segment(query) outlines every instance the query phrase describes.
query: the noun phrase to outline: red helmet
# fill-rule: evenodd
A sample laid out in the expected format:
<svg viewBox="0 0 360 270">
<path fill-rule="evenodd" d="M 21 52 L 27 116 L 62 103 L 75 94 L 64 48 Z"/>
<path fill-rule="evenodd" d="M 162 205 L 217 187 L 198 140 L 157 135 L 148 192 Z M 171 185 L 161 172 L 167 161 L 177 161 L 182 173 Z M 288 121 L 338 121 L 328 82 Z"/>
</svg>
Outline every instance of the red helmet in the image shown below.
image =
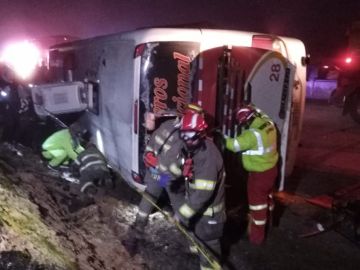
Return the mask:
<svg viewBox="0 0 360 270">
<path fill-rule="evenodd" d="M 208 126 L 202 114 L 197 113 L 193 111 L 186 111 L 184 115 L 181 120 L 180 126 L 180 130 L 181 138 L 186 141 L 190 140 L 195 141 L 195 140 L 206 136 L 206 130 Z"/>
<path fill-rule="evenodd" d="M 252 119 L 256 112 L 256 109 L 250 106 L 243 106 L 245 107 L 241 107 L 236 113 L 236 118 L 238 122 L 239 125 L 242 125 L 247 123 Z"/>
</svg>

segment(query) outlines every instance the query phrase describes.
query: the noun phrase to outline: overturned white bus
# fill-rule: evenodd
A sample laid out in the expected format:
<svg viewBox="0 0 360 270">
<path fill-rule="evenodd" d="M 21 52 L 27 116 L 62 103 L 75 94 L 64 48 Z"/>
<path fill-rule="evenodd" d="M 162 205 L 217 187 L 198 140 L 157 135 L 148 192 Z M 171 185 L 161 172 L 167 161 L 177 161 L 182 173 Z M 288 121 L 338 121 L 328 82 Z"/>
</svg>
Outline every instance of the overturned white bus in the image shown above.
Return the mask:
<svg viewBox="0 0 360 270">
<path fill-rule="evenodd" d="M 49 65 L 52 77 L 51 84 L 40 85 L 33 87 L 32 91 L 36 112 L 41 115 L 48 111 L 58 114 L 80 111 L 84 111 L 80 120 L 96 138 L 96 144 L 108 159 L 111 166 L 116 169 L 126 181 L 133 184 L 133 178 L 142 174 L 142 153 L 145 140 L 144 115 L 145 111 L 177 110 L 181 113 L 187 102 L 197 102 L 207 111 L 213 120 L 212 127 L 220 128 L 224 133 L 233 134 L 236 130 L 232 115 L 233 110 L 243 101 L 252 102 L 268 114 L 276 123 L 281 133 L 282 173 L 282 178 L 291 172 L 294 165 L 296 150 L 300 135 L 305 93 L 306 61 L 305 47 L 301 41 L 291 38 L 248 32 L 224 30 L 153 28 L 99 37 L 53 46 L 50 51 Z M 279 188 L 283 188 L 283 180 Z"/>
</svg>

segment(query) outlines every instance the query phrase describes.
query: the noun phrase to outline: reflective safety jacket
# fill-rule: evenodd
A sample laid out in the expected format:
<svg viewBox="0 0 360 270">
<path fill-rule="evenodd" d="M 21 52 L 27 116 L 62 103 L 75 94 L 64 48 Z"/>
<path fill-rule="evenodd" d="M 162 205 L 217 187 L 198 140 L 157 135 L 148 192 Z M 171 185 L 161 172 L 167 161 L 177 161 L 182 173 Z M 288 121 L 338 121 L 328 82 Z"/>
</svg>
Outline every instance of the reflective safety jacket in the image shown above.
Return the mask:
<svg viewBox="0 0 360 270">
<path fill-rule="evenodd" d="M 184 144 L 179 135 L 178 129 L 179 119 L 172 119 L 164 122 L 153 132 L 147 145 L 144 152 L 150 151 L 155 153 L 155 155 L 158 159 L 158 167 L 157 169 L 161 172 L 170 172 L 175 178 L 180 177 L 182 172 L 178 163 L 177 164 L 179 154 Z"/>
<path fill-rule="evenodd" d="M 97 186 L 102 186 L 110 184 L 111 179 L 112 181 L 110 171 L 107 165 L 107 161 L 103 155 L 97 148 L 95 145 L 89 145 L 83 152 L 79 154 L 73 165 L 73 169 L 77 169 L 77 171 L 80 175 L 80 191 L 86 193 L 86 189 L 91 186 L 95 184 Z"/>
<path fill-rule="evenodd" d="M 209 139 L 205 140 L 203 145 L 192 154 L 185 151 L 185 155 L 190 156 L 193 160 L 193 179 L 185 182 L 186 188 L 186 192 L 183 203 L 182 203 L 177 211 L 181 219 L 187 223 L 195 216 L 206 216 L 213 218 L 220 215 L 224 218 L 225 208 L 225 198 L 224 187 L 225 175 L 222 156 L 213 142 Z"/>
<path fill-rule="evenodd" d="M 235 138 L 226 138 L 226 148 L 233 152 L 242 152 L 242 160 L 244 168 L 248 171 L 253 172 L 262 172 L 274 167 L 278 161 L 277 140 L 277 131 L 273 122 L 265 115 L 261 115 L 256 117 L 251 124 L 248 129 L 243 130 L 241 134 Z"/>
<path fill-rule="evenodd" d="M 70 159 L 74 160 L 77 158 L 78 154 L 82 152 L 84 149 L 81 145 L 75 145 L 69 129 L 63 129 L 54 133 L 47 138 L 42 145 L 42 150 L 45 151 L 49 151 L 54 150 L 61 149 L 66 151 L 67 155 Z"/>
<path fill-rule="evenodd" d="M 100 170 L 101 171 L 109 172 L 109 170 L 107 166 L 107 162 L 105 158 L 101 152 L 99 151 L 95 145 L 90 145 L 90 146 L 86 148 L 83 152 L 81 152 L 75 160 L 75 165 L 78 169 L 80 174 L 83 174 L 85 171 L 90 173 L 96 171 Z"/>
</svg>

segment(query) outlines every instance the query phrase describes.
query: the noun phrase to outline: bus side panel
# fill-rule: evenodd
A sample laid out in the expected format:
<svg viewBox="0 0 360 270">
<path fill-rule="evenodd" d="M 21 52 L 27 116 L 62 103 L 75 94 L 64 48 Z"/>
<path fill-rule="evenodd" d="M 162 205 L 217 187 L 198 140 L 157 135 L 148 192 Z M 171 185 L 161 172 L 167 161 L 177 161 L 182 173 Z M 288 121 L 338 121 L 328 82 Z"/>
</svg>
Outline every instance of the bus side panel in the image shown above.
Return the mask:
<svg viewBox="0 0 360 270">
<path fill-rule="evenodd" d="M 245 85 L 251 85 L 251 102 L 270 116 L 271 119 L 275 122 L 280 134 L 280 140 L 278 141 L 281 155 L 281 163 L 280 190 L 283 187 L 285 175 L 285 169 L 288 147 L 288 136 L 290 121 L 290 116 L 292 101 L 292 87 L 294 79 L 295 67 L 286 59 L 278 53 L 274 52 L 268 52 L 260 59 L 254 67 Z"/>
<path fill-rule="evenodd" d="M 132 152 L 133 112 L 133 52 L 134 48 L 131 42 L 122 42 L 120 43 L 110 43 L 103 47 L 100 61 L 99 70 L 100 91 L 99 92 L 99 116 L 90 112 L 88 114 L 92 129 L 92 133 L 96 135 L 96 143 L 103 152 L 113 166 L 120 169 L 123 176 L 129 181 L 131 173 L 131 155 L 136 154 Z"/>
<path fill-rule="evenodd" d="M 301 61 L 302 57 L 306 56 L 305 46 L 301 41 L 293 38 L 282 37 L 286 44 L 290 62 L 296 67 L 295 75 L 293 84 L 291 85 L 292 91 L 292 100 L 291 113 L 289 127 L 288 149 L 286 163 L 286 177 L 292 173 L 295 163 L 296 159 L 296 154 L 298 147 L 301 135 L 302 124 L 305 104 L 306 86 L 306 67 Z"/>
<path fill-rule="evenodd" d="M 287 82 L 287 88 L 283 90 L 284 81 L 286 75 L 289 76 L 287 68 L 288 61 L 281 55 L 275 52 L 268 52 L 257 62 L 247 80 L 246 85 L 251 85 L 251 101 L 262 110 L 271 117 L 278 127 L 280 132 L 282 132 L 285 120 L 286 106 L 285 102 L 289 102 L 289 85 Z"/>
<path fill-rule="evenodd" d="M 80 121 L 89 129 L 94 141 L 113 167 L 121 170 L 122 176 L 129 180 L 131 169 L 132 142 L 133 115 L 133 64 L 134 45 L 132 41 L 110 40 L 102 40 L 79 44 L 75 43 L 74 47 L 62 47 L 52 53 L 53 57 L 50 62 L 55 69 L 56 80 L 62 80 L 71 69 L 73 81 L 87 81 L 93 84 L 98 90 L 97 96 L 98 112 L 89 111 L 85 113 Z"/>
</svg>

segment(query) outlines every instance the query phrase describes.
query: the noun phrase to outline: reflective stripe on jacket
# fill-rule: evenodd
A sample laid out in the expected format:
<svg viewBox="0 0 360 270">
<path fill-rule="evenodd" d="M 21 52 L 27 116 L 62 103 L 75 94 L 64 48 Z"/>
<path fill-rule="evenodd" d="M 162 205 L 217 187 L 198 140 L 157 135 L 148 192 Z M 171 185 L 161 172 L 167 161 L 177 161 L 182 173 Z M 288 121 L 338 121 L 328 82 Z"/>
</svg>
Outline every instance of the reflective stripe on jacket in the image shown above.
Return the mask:
<svg viewBox="0 0 360 270">
<path fill-rule="evenodd" d="M 186 183 L 186 196 L 178 211 L 182 218 L 189 219 L 196 215 L 204 215 L 213 217 L 218 213 L 225 211 L 224 194 L 224 185 L 225 175 L 223 167 L 223 160 L 220 153 L 212 141 L 206 140 L 203 146 L 193 156 L 193 168 L 194 180 Z"/>
<path fill-rule="evenodd" d="M 277 141 L 277 131 L 275 126 L 269 118 L 265 116 L 259 116 L 254 119 L 249 128 L 244 130 L 238 137 L 226 139 L 226 148 L 233 152 L 242 152 L 242 161 L 245 169 L 249 171 L 262 172 L 267 170 L 275 166 L 278 160 Z"/>
<path fill-rule="evenodd" d="M 178 119 L 172 119 L 166 121 L 160 125 L 160 127 L 154 131 L 146 147 L 145 152 L 150 151 L 154 152 L 158 159 L 158 168 L 161 172 L 170 173 L 176 178 L 181 176 L 181 170 L 179 165 L 177 162 L 177 158 L 183 146 L 183 141 L 180 139 L 177 125 L 178 123 Z"/>
<path fill-rule="evenodd" d="M 102 154 L 94 145 L 91 145 L 76 158 L 75 163 L 78 168 L 80 173 L 82 173 L 85 171 L 92 172 L 90 171 L 98 170 L 109 171 L 105 157 Z"/>
<path fill-rule="evenodd" d="M 63 129 L 54 133 L 47 138 L 42 145 L 43 152 L 44 151 L 60 149 L 65 150 L 69 158 L 73 160 L 77 159 L 78 154 L 84 150 L 81 146 L 77 146 L 76 150 L 75 148 L 74 150 L 73 140 L 71 135 L 69 129 Z"/>
</svg>

